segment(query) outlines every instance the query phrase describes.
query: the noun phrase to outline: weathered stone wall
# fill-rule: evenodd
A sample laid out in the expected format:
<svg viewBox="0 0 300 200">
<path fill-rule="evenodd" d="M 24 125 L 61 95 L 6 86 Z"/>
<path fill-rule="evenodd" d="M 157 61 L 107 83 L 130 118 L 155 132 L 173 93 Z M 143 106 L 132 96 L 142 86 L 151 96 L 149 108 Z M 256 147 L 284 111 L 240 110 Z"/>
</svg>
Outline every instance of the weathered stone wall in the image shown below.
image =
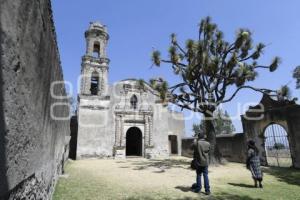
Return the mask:
<svg viewBox="0 0 300 200">
<path fill-rule="evenodd" d="M 169 156 L 169 145 L 168 136 L 169 128 L 168 124 L 169 112 L 167 108 L 160 104 L 156 104 L 155 107 L 154 111 L 153 124 L 153 144 L 152 157 L 155 158 L 164 158 Z"/>
<path fill-rule="evenodd" d="M 184 116 L 182 112 L 169 111 L 168 125 L 169 131 L 168 135 L 173 135 L 177 136 L 178 150 L 178 155 L 181 155 L 182 143 L 182 136 L 185 135 L 185 120 Z"/>
<path fill-rule="evenodd" d="M 291 154 L 293 162 L 294 167 L 300 169 L 300 107 L 298 104 L 297 106 L 289 107 L 287 110 L 287 121 L 289 133 L 289 139 Z"/>
<path fill-rule="evenodd" d="M 96 99 L 92 99 L 93 97 L 89 99 L 80 98 L 79 106 L 78 111 L 78 130 L 77 151 L 76 155 L 77 159 L 93 157 L 103 158 L 104 157 L 111 157 L 113 154 L 114 136 L 112 126 L 114 120 L 113 118 L 112 111 L 109 106 L 110 105 L 110 101 Z"/>
<path fill-rule="evenodd" d="M 243 133 L 239 133 L 237 134 L 227 134 L 217 135 L 217 143 L 223 158 L 227 160 L 227 161 L 234 162 L 245 163 L 246 159 L 246 149 L 245 136 Z"/>
<path fill-rule="evenodd" d="M 218 147 L 222 155 L 222 158 L 228 161 L 233 162 L 237 162 L 244 163 L 246 160 L 246 150 L 245 135 L 241 133 L 237 134 L 229 134 L 217 135 L 216 140 L 217 138 L 217 141 Z M 195 138 L 186 138 L 182 139 L 182 155 L 188 157 L 192 157 L 193 155 L 193 151 L 192 147 L 194 139 Z"/>
<path fill-rule="evenodd" d="M 181 152 L 182 156 L 189 157 L 193 157 L 193 150 L 192 146 L 193 144 L 194 138 L 182 138 L 182 148 Z"/>
<path fill-rule="evenodd" d="M 53 98 L 50 93 L 51 83 L 55 81 L 63 81 L 63 76 L 57 46 L 51 9 L 50 0 L 1 0 L 0 15 L 1 22 L 0 29 L 1 58 L 0 80 L 0 199 L 50 199 L 52 194 L 57 177 L 62 171 L 64 163 L 68 153 L 69 120 L 54 120 L 51 116 L 51 105 L 57 102 L 68 102 L 65 100 L 58 100 Z M 67 117 L 69 112 L 67 106 L 57 106 L 53 108 L 53 113 L 58 117 Z M 65 86 L 62 84 L 55 87 L 54 92 L 57 96 L 65 95 Z"/>
</svg>

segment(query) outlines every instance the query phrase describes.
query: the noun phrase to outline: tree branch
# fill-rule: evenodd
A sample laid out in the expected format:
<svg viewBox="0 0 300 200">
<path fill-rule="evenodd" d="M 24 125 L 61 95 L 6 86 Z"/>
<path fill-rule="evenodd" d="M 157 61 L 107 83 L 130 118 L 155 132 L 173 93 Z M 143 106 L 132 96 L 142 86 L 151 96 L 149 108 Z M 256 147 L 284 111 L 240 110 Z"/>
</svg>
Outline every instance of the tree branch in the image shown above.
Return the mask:
<svg viewBox="0 0 300 200">
<path fill-rule="evenodd" d="M 224 103 L 231 101 L 237 94 L 241 89 L 251 89 L 251 90 L 259 92 L 265 94 L 269 96 L 277 96 L 275 95 L 270 95 L 271 91 L 272 92 L 276 93 L 276 91 L 268 89 L 260 88 L 262 89 L 251 87 L 253 86 L 240 86 L 240 87 L 236 89 L 236 90 L 232 95 L 231 97 L 226 100 L 222 100 L 218 102 L 215 103 L 219 104 Z"/>
</svg>

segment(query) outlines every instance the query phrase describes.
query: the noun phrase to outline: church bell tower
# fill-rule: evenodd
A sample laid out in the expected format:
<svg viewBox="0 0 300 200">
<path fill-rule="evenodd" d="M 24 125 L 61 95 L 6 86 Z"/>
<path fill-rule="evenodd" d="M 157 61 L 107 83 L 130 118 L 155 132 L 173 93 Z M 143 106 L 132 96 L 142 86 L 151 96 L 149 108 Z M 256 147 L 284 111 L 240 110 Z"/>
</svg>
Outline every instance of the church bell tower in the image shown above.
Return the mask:
<svg viewBox="0 0 300 200">
<path fill-rule="evenodd" d="M 81 85 L 80 94 L 86 96 L 107 96 L 108 84 L 108 80 L 109 60 L 107 57 L 106 50 L 107 44 L 109 37 L 107 30 L 105 26 L 98 22 L 93 22 L 95 23 L 90 23 L 89 29 L 85 32 L 86 44 L 86 54 L 82 57 L 81 74 Z"/>
</svg>

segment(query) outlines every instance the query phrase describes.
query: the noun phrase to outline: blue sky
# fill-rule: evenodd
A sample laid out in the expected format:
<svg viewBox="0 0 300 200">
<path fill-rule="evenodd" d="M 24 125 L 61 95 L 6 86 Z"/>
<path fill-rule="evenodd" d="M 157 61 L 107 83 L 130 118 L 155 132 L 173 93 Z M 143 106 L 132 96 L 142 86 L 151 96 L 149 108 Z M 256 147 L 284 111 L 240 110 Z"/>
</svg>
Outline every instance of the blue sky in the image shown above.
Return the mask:
<svg viewBox="0 0 300 200">
<path fill-rule="evenodd" d="M 176 79 L 166 64 L 160 68 L 151 68 L 151 53 L 153 48 L 160 50 L 165 56 L 170 42 L 169 37 L 174 31 L 178 36 L 178 40 L 184 44 L 186 39 L 197 37 L 197 25 L 201 19 L 209 15 L 224 33 L 227 40 L 232 41 L 238 28 L 248 28 L 253 32 L 254 42 L 264 42 L 267 47 L 260 63 L 269 64 L 274 56 L 281 56 L 282 63 L 277 71 L 272 74 L 262 70 L 257 80 L 251 85 L 267 88 L 276 89 L 283 85 L 288 83 L 293 90 L 293 96 L 300 98 L 300 91 L 295 89 L 295 82 L 292 78 L 292 72 L 295 67 L 300 64 L 300 11 L 300 1 L 294 0 L 285 1 L 277 0 L 251 0 L 246 1 L 236 0 L 190 0 L 186 1 L 182 0 L 105 0 L 52 0 L 57 36 L 65 80 L 74 84 L 74 95 L 76 95 L 77 83 L 77 78 L 80 73 L 81 57 L 85 51 L 85 45 L 84 32 L 91 21 L 99 21 L 107 26 L 110 36 L 108 48 L 108 55 L 111 60 L 109 76 L 110 83 L 127 78 L 141 78 L 148 80 L 152 77 L 162 76 L 173 84 Z M 223 106 L 233 118 L 233 122 L 238 132 L 243 130 L 238 116 L 246 109 L 245 103 L 256 103 L 262 98 L 260 94 L 246 90 L 239 93 L 233 101 Z M 192 123 L 197 120 L 186 120 L 186 132 L 190 134 Z"/>
</svg>

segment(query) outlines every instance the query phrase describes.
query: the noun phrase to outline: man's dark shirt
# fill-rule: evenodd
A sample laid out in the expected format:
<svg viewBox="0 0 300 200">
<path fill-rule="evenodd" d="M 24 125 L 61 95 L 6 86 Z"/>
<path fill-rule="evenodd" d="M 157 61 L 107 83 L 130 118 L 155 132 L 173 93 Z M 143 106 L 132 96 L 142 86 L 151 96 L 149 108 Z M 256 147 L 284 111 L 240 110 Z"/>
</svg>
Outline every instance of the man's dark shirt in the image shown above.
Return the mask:
<svg viewBox="0 0 300 200">
<path fill-rule="evenodd" d="M 209 163 L 209 159 L 210 143 L 206 141 L 203 139 L 198 139 L 198 140 L 194 142 L 194 158 L 199 162 L 200 166 L 207 167 Z"/>
</svg>

